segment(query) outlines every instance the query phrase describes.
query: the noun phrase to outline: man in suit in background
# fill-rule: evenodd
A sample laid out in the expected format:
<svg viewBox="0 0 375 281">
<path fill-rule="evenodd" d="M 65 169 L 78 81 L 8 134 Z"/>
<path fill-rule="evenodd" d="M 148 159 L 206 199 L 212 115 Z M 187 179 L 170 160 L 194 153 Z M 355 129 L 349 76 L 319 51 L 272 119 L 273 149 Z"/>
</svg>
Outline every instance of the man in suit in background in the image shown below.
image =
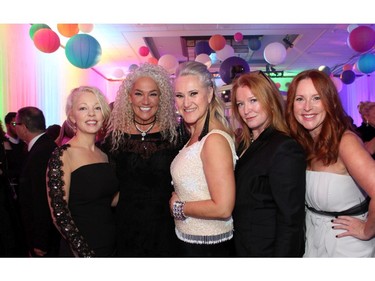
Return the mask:
<svg viewBox="0 0 375 281">
<path fill-rule="evenodd" d="M 46 133 L 46 127 L 44 114 L 41 110 L 35 107 L 24 107 L 18 110 L 15 123 L 17 134 L 19 138 L 26 142 L 28 146 L 28 154 L 24 162 L 19 182 L 19 203 L 23 225 L 28 245 L 29 255 L 33 257 L 49 257 L 58 256 L 59 234 L 53 223 L 48 204 L 46 190 L 46 170 L 49 158 L 56 146 L 55 142 Z"/>
</svg>

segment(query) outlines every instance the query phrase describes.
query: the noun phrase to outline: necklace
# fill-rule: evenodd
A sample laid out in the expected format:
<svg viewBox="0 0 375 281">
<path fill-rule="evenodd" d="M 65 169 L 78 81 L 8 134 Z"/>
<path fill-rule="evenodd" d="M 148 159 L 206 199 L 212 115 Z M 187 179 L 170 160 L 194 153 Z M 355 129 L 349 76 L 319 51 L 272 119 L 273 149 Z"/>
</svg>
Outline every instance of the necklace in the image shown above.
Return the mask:
<svg viewBox="0 0 375 281">
<path fill-rule="evenodd" d="M 253 143 L 254 141 L 254 136 L 252 131 L 250 134 L 250 142 Z"/>
<path fill-rule="evenodd" d="M 150 126 L 150 127 L 145 130 L 143 130 L 140 128 L 138 126 L 136 122 L 134 123 L 137 130 L 138 131 L 140 132 L 142 137 L 142 141 L 144 141 L 144 139 L 148 132 L 154 127 L 156 119 L 155 119 Z"/>
<path fill-rule="evenodd" d="M 133 119 L 134 123 L 141 125 L 149 125 L 155 122 L 156 120 L 156 115 L 154 119 L 155 120 L 153 120 L 150 122 L 146 123 L 142 123 L 138 122 L 135 118 Z"/>
</svg>

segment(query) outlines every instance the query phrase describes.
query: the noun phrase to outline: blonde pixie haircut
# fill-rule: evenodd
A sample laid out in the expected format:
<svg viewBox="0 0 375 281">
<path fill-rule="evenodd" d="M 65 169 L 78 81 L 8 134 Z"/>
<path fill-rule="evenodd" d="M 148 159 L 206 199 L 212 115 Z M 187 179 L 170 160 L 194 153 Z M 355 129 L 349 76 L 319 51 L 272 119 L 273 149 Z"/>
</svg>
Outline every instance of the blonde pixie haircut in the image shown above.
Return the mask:
<svg viewBox="0 0 375 281">
<path fill-rule="evenodd" d="M 96 97 L 101 107 L 101 109 L 104 119 L 103 125 L 103 129 L 106 129 L 106 127 L 108 123 L 111 112 L 108 102 L 106 98 L 102 92 L 97 88 L 92 86 L 79 86 L 81 87 L 74 88 L 71 92 L 67 98 L 67 102 L 65 108 L 66 116 L 68 117 L 66 121 L 71 128 L 75 128 L 75 124 L 72 123 L 69 117 L 70 114 L 72 110 L 74 101 L 81 93 L 86 92 L 93 93 Z"/>
<path fill-rule="evenodd" d="M 111 151 L 118 149 L 123 136 L 126 135 L 130 136 L 131 127 L 134 121 L 134 113 L 131 106 L 129 97 L 136 80 L 142 77 L 148 77 L 154 80 L 159 90 L 159 102 L 158 109 L 156 113 L 157 122 L 159 123 L 160 132 L 163 138 L 175 143 L 178 139 L 177 126 L 177 116 L 174 105 L 174 95 L 170 77 L 168 72 L 161 66 L 148 63 L 144 63 L 133 71 L 129 73 L 120 86 L 115 101 L 110 120 L 109 130 L 111 131 L 112 138 Z"/>
</svg>

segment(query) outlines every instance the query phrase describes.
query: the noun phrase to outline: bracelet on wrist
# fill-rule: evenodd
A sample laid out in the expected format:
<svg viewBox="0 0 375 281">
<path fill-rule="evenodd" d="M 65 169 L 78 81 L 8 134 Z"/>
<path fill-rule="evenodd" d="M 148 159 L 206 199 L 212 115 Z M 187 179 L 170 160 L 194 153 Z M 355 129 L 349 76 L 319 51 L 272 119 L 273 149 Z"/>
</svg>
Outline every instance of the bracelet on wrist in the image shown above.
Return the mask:
<svg viewBox="0 0 375 281">
<path fill-rule="evenodd" d="M 185 220 L 187 218 L 184 213 L 183 209 L 186 202 L 184 201 L 175 201 L 173 204 L 173 217 L 177 220 Z"/>
</svg>

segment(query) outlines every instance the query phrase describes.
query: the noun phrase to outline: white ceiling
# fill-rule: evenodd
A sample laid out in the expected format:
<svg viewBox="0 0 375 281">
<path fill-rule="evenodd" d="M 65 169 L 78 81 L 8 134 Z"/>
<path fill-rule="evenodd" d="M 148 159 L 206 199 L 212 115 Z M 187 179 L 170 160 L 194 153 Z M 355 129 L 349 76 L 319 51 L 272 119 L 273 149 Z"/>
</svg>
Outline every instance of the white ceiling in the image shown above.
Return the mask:
<svg viewBox="0 0 375 281">
<path fill-rule="evenodd" d="M 305 69 L 314 68 L 324 65 L 329 67 L 335 75 L 339 75 L 342 71 L 341 67 L 345 64 L 354 64 L 360 54 L 353 50 L 347 45 L 348 31 L 348 24 L 95 24 L 93 30 L 90 34 L 98 40 L 102 48 L 102 57 L 98 64 L 92 68 L 108 79 L 115 79 L 113 73 L 120 68 L 125 74 L 131 64 L 140 64 L 147 61 L 151 54 L 143 58 L 138 52 L 139 48 L 147 45 L 145 38 L 152 38 L 154 46 L 148 46 L 159 56 L 167 54 L 175 56 L 179 62 L 195 59 L 187 51 L 185 41 L 180 38 L 185 37 L 209 37 L 215 34 L 221 34 L 227 38 L 233 36 L 236 32 L 240 32 L 245 36 L 257 35 L 262 36 L 262 46 L 257 52 L 249 50 L 249 54 L 235 54 L 247 57 L 251 70 L 265 69 L 266 63 L 263 57 L 264 46 L 276 40 L 282 43 L 282 39 L 287 35 L 293 34 L 297 36 L 293 43 L 295 47 L 287 48 L 287 55 L 284 63 L 275 66 L 277 71 L 284 71 L 284 76 L 293 75 Z M 220 65 L 213 64 L 211 71 L 218 71 Z M 369 25 L 374 28 L 373 24 Z"/>
</svg>

